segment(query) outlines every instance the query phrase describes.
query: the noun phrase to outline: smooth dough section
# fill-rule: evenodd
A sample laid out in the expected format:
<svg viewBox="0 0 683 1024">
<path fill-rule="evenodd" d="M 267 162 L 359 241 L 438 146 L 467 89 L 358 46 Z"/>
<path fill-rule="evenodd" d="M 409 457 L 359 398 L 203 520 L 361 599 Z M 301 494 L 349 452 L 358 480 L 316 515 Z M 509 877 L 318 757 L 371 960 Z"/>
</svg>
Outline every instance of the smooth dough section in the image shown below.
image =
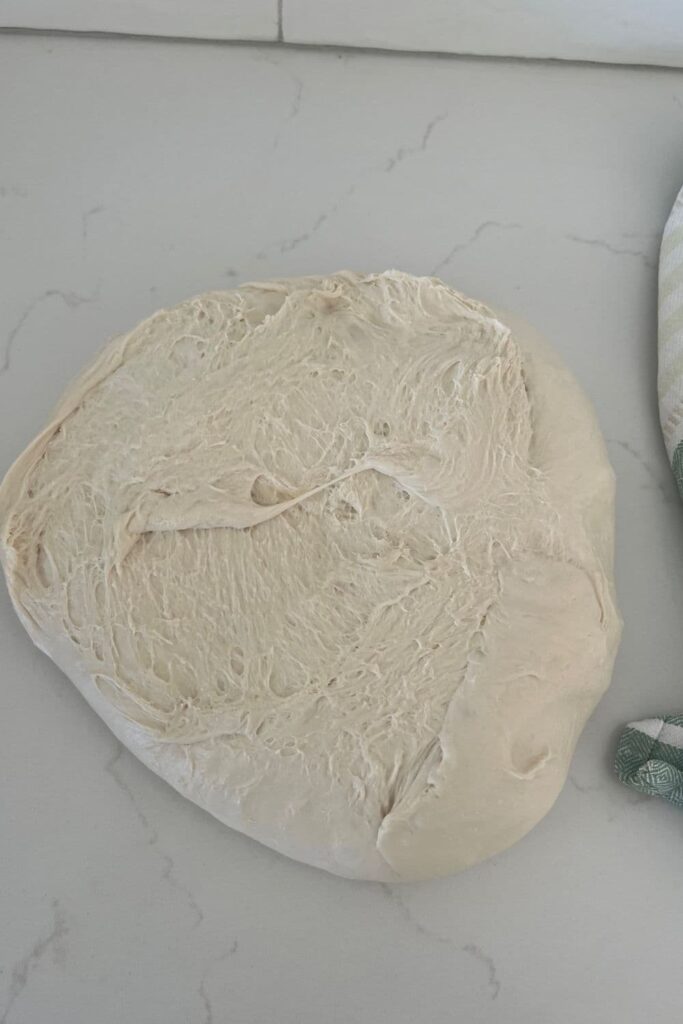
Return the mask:
<svg viewBox="0 0 683 1024">
<path fill-rule="evenodd" d="M 613 477 L 593 413 L 573 379 L 540 338 L 435 280 L 390 272 L 277 281 L 199 297 L 159 313 L 108 346 L 65 395 L 49 425 L 12 467 L 0 488 L 0 548 L 12 600 L 32 639 L 61 666 L 120 739 L 156 773 L 226 823 L 295 858 L 346 876 L 397 881 L 456 871 L 506 847 L 526 833 L 549 809 L 562 786 L 578 735 L 608 681 L 620 632 L 612 585 Z"/>
</svg>

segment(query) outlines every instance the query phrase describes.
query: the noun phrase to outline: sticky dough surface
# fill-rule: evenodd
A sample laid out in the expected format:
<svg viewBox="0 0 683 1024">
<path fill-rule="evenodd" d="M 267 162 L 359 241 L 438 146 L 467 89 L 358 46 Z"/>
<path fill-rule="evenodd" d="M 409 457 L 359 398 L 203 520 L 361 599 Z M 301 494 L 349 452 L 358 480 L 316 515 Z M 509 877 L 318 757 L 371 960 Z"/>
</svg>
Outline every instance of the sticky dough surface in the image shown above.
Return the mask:
<svg viewBox="0 0 683 1024">
<path fill-rule="evenodd" d="M 542 343 L 436 280 L 392 273 L 278 281 L 200 296 L 150 318 L 126 337 L 113 341 L 67 392 L 51 423 L 10 470 L 0 491 L 3 559 L 12 600 L 34 641 L 62 667 L 123 742 L 172 785 L 228 824 L 289 855 L 346 876 L 390 880 L 422 878 L 460 869 L 508 846 L 532 827 L 558 796 L 580 729 L 608 682 L 620 630 L 611 587 L 613 478 L 593 414 L 570 375 Z"/>
</svg>

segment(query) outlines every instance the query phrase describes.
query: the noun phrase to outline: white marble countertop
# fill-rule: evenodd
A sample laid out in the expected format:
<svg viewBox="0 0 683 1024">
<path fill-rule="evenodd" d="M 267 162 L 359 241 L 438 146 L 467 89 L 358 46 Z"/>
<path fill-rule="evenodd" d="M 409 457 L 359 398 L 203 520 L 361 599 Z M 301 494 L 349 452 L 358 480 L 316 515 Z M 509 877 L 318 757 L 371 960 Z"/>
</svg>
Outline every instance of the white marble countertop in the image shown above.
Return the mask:
<svg viewBox="0 0 683 1024">
<path fill-rule="evenodd" d="M 682 812 L 622 788 L 610 774 L 616 730 L 629 719 L 683 708 L 680 650 L 683 607 L 683 514 L 660 443 L 655 402 L 655 290 L 658 235 L 683 175 L 683 72 L 135 41 L 11 36 L 0 38 L 0 465 L 2 471 L 42 424 L 65 384 L 108 338 L 157 308 L 196 292 L 259 277 L 352 268 L 436 272 L 467 292 L 524 315 L 555 342 L 596 403 L 618 478 L 618 584 L 626 630 L 612 686 L 585 731 L 568 782 L 554 810 L 521 844 L 477 868 L 447 880 L 401 887 L 346 882 L 285 859 L 224 827 L 171 790 L 120 747 L 59 671 L 31 645 L 2 590 L 0 596 L 0 1023 L 5 1024 L 467 1024 L 655 1024 L 681 1015 Z"/>
</svg>

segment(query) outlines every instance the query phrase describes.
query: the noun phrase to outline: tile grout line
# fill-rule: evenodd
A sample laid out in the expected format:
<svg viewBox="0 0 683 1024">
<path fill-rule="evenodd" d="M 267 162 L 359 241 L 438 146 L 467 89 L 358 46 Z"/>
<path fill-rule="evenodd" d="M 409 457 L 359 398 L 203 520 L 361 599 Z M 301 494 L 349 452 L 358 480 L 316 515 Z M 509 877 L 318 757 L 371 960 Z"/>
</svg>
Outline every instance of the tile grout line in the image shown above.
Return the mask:
<svg viewBox="0 0 683 1024">
<path fill-rule="evenodd" d="M 277 42 L 281 43 L 284 42 L 283 27 L 283 0 L 277 0 Z"/>
<path fill-rule="evenodd" d="M 225 47 L 260 48 L 273 48 L 320 53 L 330 52 L 361 56 L 396 57 L 510 64 L 525 64 L 541 66 L 682 73 L 683 65 L 605 61 L 552 57 L 491 54 L 464 52 L 416 50 L 330 43 L 306 43 L 282 39 L 234 38 L 106 31 L 5 26 L 0 23 L 0 36 L 35 36 L 49 38 L 80 38 L 97 40 L 210 45 Z"/>
</svg>

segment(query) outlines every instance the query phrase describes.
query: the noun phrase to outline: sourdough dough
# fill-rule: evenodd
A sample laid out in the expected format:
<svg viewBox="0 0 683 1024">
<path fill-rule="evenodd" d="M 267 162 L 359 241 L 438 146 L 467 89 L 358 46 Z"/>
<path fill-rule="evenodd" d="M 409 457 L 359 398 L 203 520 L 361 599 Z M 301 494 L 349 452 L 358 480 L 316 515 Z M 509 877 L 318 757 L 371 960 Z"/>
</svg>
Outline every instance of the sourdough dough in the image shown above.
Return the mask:
<svg viewBox="0 0 683 1024">
<path fill-rule="evenodd" d="M 612 586 L 613 477 L 594 416 L 573 379 L 543 343 L 435 279 L 390 273 L 278 281 L 203 295 L 155 315 L 108 346 L 66 393 L 51 422 L 8 472 L 0 491 L 1 551 L 12 601 L 33 641 L 57 662 L 125 745 L 174 787 L 227 824 L 294 858 L 346 876 L 391 881 L 423 878 L 459 870 L 512 844 L 544 816 L 559 793 L 580 731 L 608 682 L 620 630 Z"/>
</svg>

